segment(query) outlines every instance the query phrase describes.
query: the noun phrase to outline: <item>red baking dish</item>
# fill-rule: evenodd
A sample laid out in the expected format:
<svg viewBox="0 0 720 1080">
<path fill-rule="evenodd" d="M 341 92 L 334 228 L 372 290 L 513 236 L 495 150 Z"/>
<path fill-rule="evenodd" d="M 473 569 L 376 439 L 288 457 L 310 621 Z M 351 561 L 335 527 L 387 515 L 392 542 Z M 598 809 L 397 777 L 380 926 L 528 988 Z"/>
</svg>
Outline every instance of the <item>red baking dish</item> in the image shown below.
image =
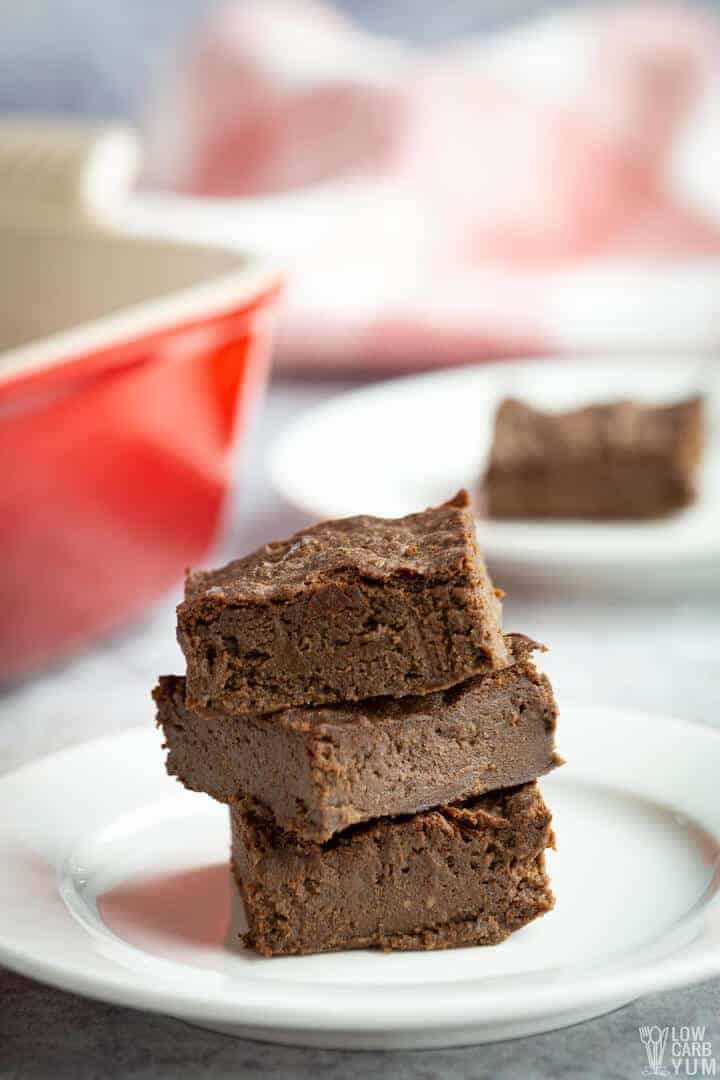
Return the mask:
<svg viewBox="0 0 720 1080">
<path fill-rule="evenodd" d="M 231 445 L 242 436 L 267 372 L 274 302 L 280 288 L 276 271 L 224 249 L 97 230 L 32 230 L 2 227 L 3 287 L 0 294 L 0 679 L 12 679 L 65 654 L 134 616 L 180 577 L 185 567 L 202 559 L 214 539 L 229 480 L 228 461 Z"/>
</svg>

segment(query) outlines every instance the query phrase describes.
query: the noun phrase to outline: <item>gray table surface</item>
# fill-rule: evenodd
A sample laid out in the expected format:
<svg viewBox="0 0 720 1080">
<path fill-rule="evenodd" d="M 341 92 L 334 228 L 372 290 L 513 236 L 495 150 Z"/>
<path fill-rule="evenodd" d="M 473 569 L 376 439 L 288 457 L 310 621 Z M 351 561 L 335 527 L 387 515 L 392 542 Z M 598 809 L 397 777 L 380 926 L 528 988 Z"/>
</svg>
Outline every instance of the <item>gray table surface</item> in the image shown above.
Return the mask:
<svg viewBox="0 0 720 1080">
<path fill-rule="evenodd" d="M 704 1025 L 720 1059 L 720 980 L 687 990 L 649 997 L 604 1018 L 548 1035 L 462 1050 L 362 1054 L 274 1047 L 207 1033 L 176 1021 L 91 1001 L 42 986 L 0 968 L 0 1077 L 136 1078 L 224 1076 L 452 1078 L 473 1077 L 639 1077 L 646 1060 L 637 1030 L 639 1025 Z M 561 704 L 578 700 L 676 715 L 692 721 L 719 725 L 718 604 L 716 596 L 666 595 L 664 599 L 600 599 L 520 586 L 504 579 L 507 594 L 505 625 L 539 638 L 552 648 L 544 661 Z M 178 670 L 181 661 L 174 640 L 173 611 L 175 595 L 158 604 L 145 621 L 65 666 L 47 672 L 0 698 L 0 772 L 87 737 L 152 719 L 147 693 L 159 672 Z M 304 409 L 342 389 L 342 384 L 278 383 L 271 390 L 229 515 L 220 557 L 244 551 L 305 524 L 303 516 L 271 493 L 265 471 L 266 451 L 280 429 Z M 612 887 L 598 874 L 598 888 Z"/>
</svg>

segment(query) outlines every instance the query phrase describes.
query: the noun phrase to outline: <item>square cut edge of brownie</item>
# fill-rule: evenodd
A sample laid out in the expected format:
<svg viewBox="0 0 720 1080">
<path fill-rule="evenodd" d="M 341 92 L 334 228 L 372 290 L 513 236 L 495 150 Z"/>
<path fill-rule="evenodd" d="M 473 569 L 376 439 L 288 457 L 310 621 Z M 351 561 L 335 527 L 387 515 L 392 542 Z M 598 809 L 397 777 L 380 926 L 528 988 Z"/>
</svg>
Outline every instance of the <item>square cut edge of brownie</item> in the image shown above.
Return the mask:
<svg viewBox="0 0 720 1080">
<path fill-rule="evenodd" d="M 500 594 L 493 586 L 477 546 L 474 521 L 466 491 L 447 503 L 397 520 L 361 516 L 319 523 L 212 572 L 191 572 L 186 579 L 185 599 L 178 607 L 178 639 L 187 662 L 187 696 L 190 706 L 240 713 L 272 712 L 291 706 L 353 701 L 380 696 L 402 697 L 442 689 L 478 673 L 505 667 L 508 659 L 501 628 Z"/>
<path fill-rule="evenodd" d="M 303 954 L 349 949 L 426 950 L 497 944 L 553 907 L 554 901 L 545 866 L 544 850 L 555 846 L 550 813 L 535 782 L 520 787 L 486 794 L 459 806 L 440 807 L 407 817 L 380 820 L 352 828 L 323 845 L 309 844 L 281 831 L 270 814 L 250 801 L 231 807 L 232 870 L 244 902 L 249 927 L 244 944 L 265 956 Z"/>
<path fill-rule="evenodd" d="M 401 699 L 383 698 L 349 704 L 293 708 L 272 714 L 233 716 L 189 709 L 185 701 L 185 679 L 164 675 L 153 693 L 157 709 L 157 722 L 165 736 L 167 772 L 192 790 L 204 792 L 227 804 L 249 796 L 268 809 L 282 829 L 319 844 L 349 826 L 375 818 L 414 813 L 436 805 L 461 801 L 494 789 L 515 786 L 546 774 L 562 762 L 554 747 L 557 707 L 548 678 L 534 667 L 532 652 L 544 648 L 522 634 L 505 635 L 511 665 L 499 671 L 474 677 L 450 689 L 418 697 Z"/>
</svg>

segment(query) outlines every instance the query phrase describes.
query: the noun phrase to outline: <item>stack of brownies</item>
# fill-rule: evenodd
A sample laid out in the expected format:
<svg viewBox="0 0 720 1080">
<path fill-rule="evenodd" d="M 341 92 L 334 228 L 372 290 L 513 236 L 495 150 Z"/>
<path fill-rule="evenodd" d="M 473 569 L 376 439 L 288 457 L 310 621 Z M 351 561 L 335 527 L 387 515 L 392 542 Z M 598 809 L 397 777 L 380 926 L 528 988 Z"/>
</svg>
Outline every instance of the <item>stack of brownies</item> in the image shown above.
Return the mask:
<svg viewBox="0 0 720 1080">
<path fill-rule="evenodd" d="M 549 681 L 534 668 L 530 654 L 540 647 L 522 635 L 502 635 L 499 601 L 477 547 L 466 493 L 442 506 L 394 521 L 363 516 L 317 525 L 215 571 L 189 573 L 184 602 L 178 607 L 178 635 L 187 663 L 187 677 L 162 676 L 154 694 L 168 750 L 167 769 L 187 786 L 229 804 L 232 830 L 232 869 L 243 896 L 249 928 L 245 943 L 266 955 L 317 952 L 344 948 L 425 949 L 496 943 L 553 906 L 545 869 L 544 850 L 553 844 L 550 814 L 534 781 L 560 762 L 554 748 L 556 709 Z"/>
</svg>

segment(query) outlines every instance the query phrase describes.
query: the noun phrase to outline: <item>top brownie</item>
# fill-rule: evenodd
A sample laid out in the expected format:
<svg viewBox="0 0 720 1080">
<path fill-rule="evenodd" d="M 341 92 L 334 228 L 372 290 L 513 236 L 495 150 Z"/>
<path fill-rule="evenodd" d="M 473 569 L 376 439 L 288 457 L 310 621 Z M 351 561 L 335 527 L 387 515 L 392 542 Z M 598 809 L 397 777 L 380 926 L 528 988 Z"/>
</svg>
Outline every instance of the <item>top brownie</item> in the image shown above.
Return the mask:
<svg viewBox="0 0 720 1080">
<path fill-rule="evenodd" d="M 320 704 L 382 696 L 401 697 L 446 688 L 474 674 L 504 668 L 509 659 L 500 624 L 500 602 L 478 550 L 467 493 L 461 492 L 447 504 L 396 520 L 361 516 L 318 524 L 214 571 L 188 574 L 184 602 L 178 606 L 178 639 L 187 660 L 187 705 L 241 713 L 271 712 L 292 706 Z"/>
<path fill-rule="evenodd" d="M 552 517 L 626 518 L 659 516 L 690 504 L 695 494 L 695 472 L 702 453 L 702 399 L 697 397 L 669 405 L 649 406 L 630 401 L 594 405 L 564 413 L 544 413 L 511 398 L 503 401 L 497 412 L 489 464 L 484 480 L 484 492 L 491 517 Z"/>
</svg>

